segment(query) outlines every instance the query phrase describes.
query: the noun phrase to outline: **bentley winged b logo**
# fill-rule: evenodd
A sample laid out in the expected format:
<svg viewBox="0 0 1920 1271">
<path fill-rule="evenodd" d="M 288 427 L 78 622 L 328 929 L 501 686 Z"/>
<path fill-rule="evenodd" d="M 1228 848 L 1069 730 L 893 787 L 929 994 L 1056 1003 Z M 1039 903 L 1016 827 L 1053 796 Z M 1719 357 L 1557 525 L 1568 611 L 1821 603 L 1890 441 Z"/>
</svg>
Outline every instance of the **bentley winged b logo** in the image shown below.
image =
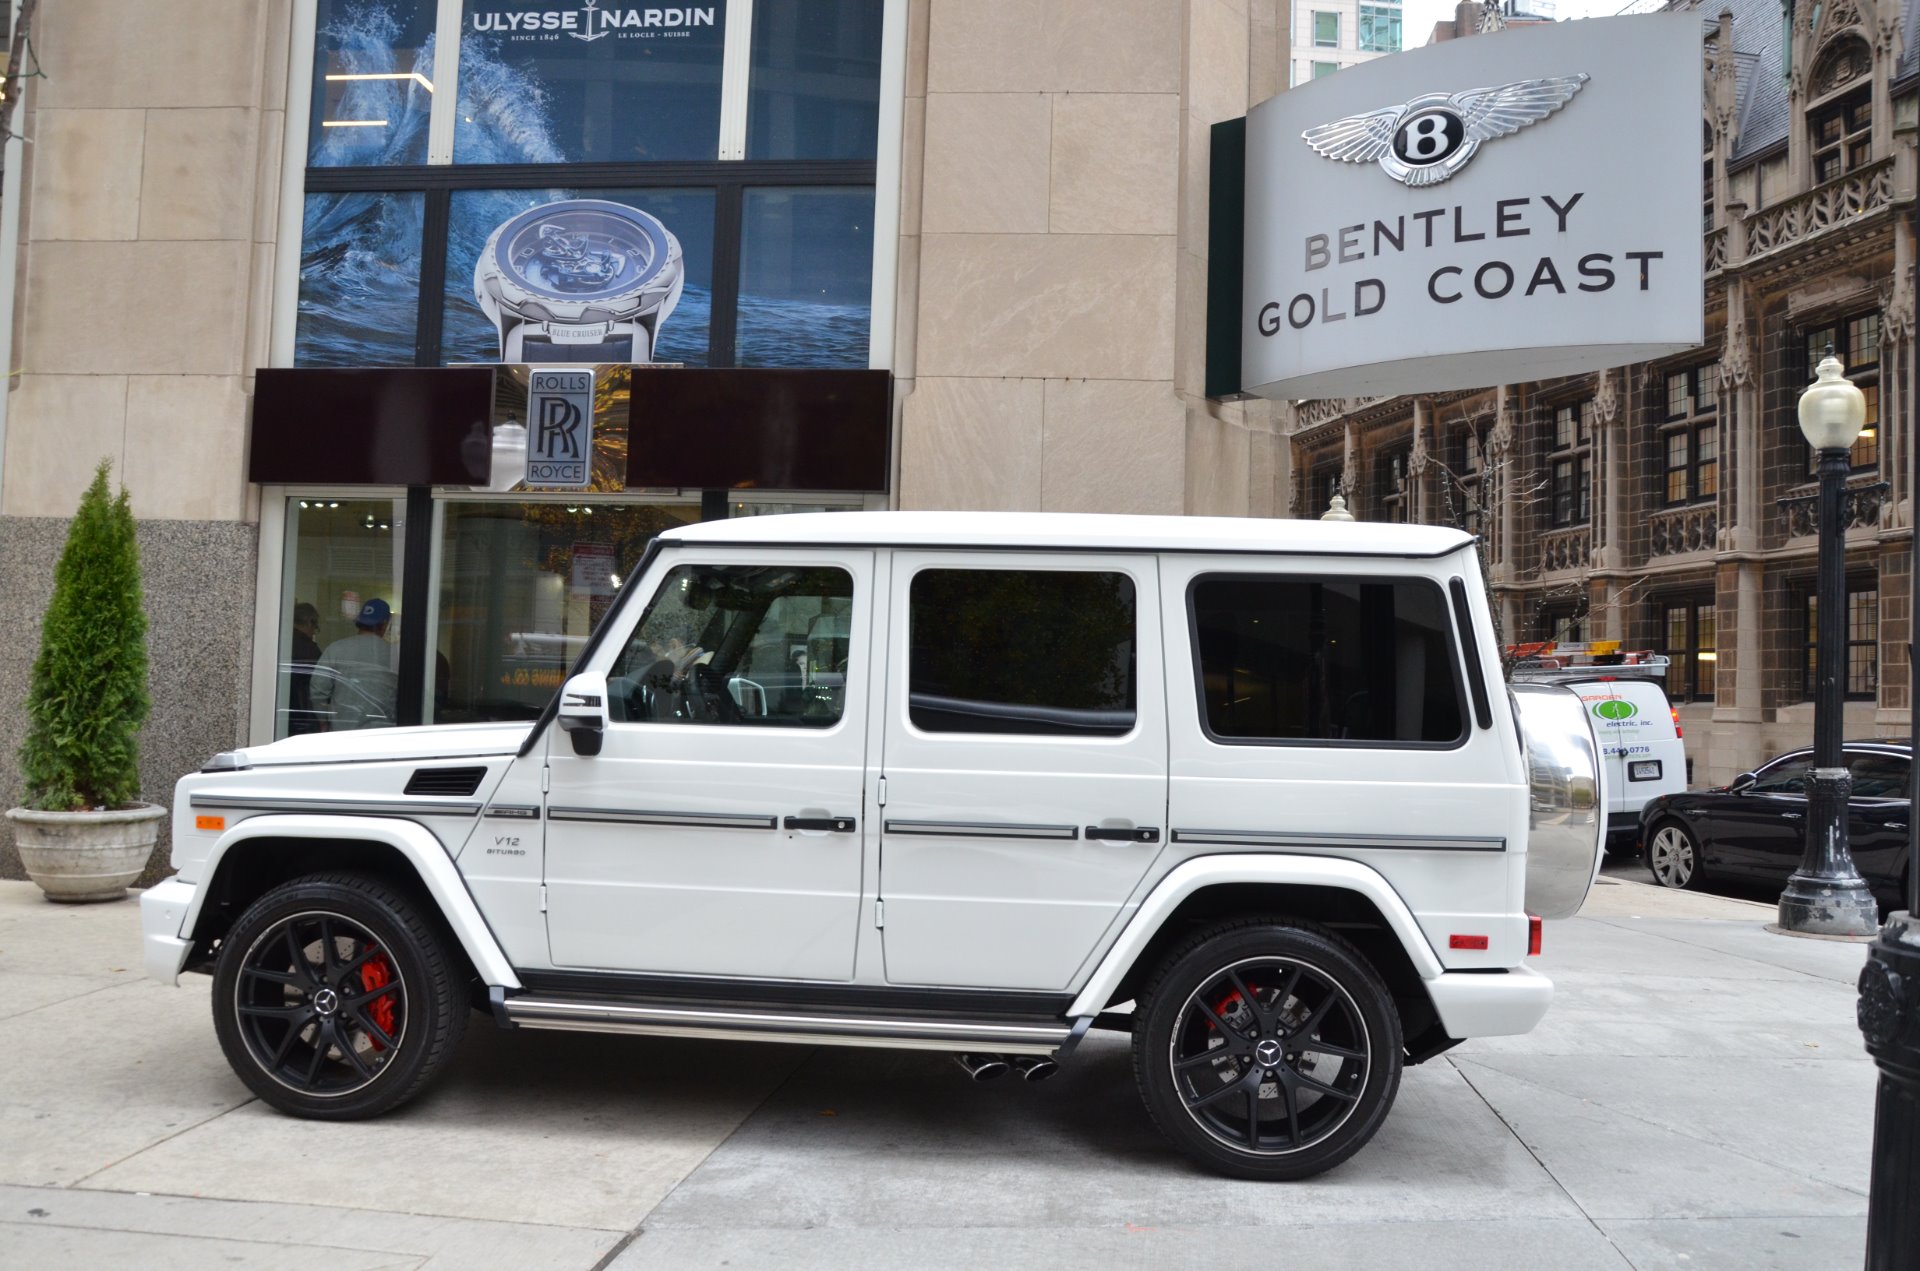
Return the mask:
<svg viewBox="0 0 1920 1271">
<path fill-rule="evenodd" d="M 1410 187 L 1431 186 L 1448 180 L 1466 166 L 1482 143 L 1508 135 L 1543 119 L 1563 107 L 1590 78 L 1582 74 L 1524 81 L 1448 94 L 1428 93 L 1403 104 L 1348 117 L 1304 131 L 1302 137 L 1318 154 L 1337 161 L 1364 163 L 1377 161 L 1391 177 Z"/>
</svg>

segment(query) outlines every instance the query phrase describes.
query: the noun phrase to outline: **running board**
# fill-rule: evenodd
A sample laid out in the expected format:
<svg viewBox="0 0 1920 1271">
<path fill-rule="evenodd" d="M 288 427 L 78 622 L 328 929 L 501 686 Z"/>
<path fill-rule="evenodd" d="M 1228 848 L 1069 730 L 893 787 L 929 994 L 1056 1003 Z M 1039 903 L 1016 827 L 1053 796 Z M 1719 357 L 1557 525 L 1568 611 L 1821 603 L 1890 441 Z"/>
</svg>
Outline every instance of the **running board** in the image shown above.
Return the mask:
<svg viewBox="0 0 1920 1271">
<path fill-rule="evenodd" d="M 1018 1024 L 987 1020 L 784 1013 L 519 996 L 506 998 L 498 1007 L 513 1026 L 538 1029 L 946 1051 L 991 1051 L 1005 1054 L 1050 1055 L 1067 1043 L 1074 1032 L 1072 1024 Z"/>
</svg>

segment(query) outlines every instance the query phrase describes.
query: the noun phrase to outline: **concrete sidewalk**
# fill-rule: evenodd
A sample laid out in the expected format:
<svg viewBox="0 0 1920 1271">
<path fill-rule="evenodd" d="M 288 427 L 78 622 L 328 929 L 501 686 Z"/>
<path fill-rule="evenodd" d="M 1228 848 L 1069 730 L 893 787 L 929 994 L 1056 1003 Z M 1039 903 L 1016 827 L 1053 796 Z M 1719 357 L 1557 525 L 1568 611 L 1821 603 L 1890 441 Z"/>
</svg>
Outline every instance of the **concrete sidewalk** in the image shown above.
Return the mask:
<svg viewBox="0 0 1920 1271">
<path fill-rule="evenodd" d="M 1242 1184 L 1197 1172 L 1157 1136 L 1136 1097 L 1125 1038 L 1096 1033 L 1051 1083 L 971 1085 L 940 1055 L 495 1031 L 477 1017 L 457 1060 L 429 1095 L 379 1122 L 339 1125 L 295 1121 L 264 1110 L 229 1073 L 212 1034 L 204 976 L 170 990 L 140 978 L 135 906 L 54 907 L 27 884 L 0 883 L 0 1045 L 10 1061 L 0 1100 L 0 1264 L 8 1267 L 517 1268 L 898 1267 L 1275 1267 L 1306 1261 L 1320 1268 L 1785 1268 L 1827 1271 L 1861 1263 L 1875 1073 L 1853 1020 L 1861 946 L 1769 935 L 1771 907 L 1603 878 L 1579 919 L 1549 925 L 1542 967 L 1559 985 L 1553 1011 L 1531 1036 L 1473 1042 L 1406 1074 L 1397 1106 L 1374 1142 L 1339 1170 L 1303 1185 Z"/>
</svg>

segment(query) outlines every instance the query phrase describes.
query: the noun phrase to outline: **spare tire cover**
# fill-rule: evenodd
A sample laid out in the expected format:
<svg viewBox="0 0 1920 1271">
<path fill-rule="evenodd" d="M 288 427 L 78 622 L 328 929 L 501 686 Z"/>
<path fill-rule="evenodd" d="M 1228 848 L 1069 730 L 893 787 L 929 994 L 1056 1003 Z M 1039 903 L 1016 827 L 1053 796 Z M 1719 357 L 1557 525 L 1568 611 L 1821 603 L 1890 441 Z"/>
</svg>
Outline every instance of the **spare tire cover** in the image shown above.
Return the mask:
<svg viewBox="0 0 1920 1271">
<path fill-rule="evenodd" d="M 1526 875 L 1526 911 L 1544 918 L 1568 918 L 1579 910 L 1599 869 L 1602 852 L 1607 794 L 1598 745 L 1578 695 L 1566 687 L 1517 683 L 1511 687 L 1528 768 L 1530 809 Z"/>
</svg>

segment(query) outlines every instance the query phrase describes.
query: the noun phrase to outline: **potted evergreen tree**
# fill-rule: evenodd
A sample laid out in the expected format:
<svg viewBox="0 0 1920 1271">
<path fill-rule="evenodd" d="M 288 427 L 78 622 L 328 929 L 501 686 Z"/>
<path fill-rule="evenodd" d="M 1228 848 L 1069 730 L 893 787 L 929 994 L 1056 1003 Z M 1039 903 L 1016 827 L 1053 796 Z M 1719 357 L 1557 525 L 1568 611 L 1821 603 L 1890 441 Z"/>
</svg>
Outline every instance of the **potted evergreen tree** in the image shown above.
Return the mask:
<svg viewBox="0 0 1920 1271">
<path fill-rule="evenodd" d="M 7 811 L 24 867 L 50 900 L 77 902 L 120 899 L 148 863 L 166 808 L 139 801 L 138 732 L 148 712 L 146 628 L 135 527 L 124 486 L 116 499 L 108 491 L 108 463 L 102 462 L 78 509 L 58 565 L 27 697 L 28 731 L 20 750 L 26 806 Z"/>
</svg>

